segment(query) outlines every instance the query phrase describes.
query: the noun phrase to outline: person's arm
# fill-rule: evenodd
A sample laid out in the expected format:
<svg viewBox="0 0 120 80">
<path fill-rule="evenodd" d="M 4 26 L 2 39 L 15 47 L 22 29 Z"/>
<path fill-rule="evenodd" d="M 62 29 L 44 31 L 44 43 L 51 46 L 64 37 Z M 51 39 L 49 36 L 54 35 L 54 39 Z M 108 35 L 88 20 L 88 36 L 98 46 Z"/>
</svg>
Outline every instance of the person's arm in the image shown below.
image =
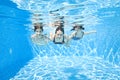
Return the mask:
<svg viewBox="0 0 120 80">
<path fill-rule="evenodd" d="M 70 47 L 70 41 L 69 36 L 65 35 L 64 34 L 65 40 L 65 45 L 66 47 Z"/>
<path fill-rule="evenodd" d="M 70 35 L 68 38 L 70 40 L 75 36 L 76 32 L 77 31 L 74 32 L 71 34 Z"/>
<path fill-rule="evenodd" d="M 32 34 L 34 35 L 31 35 L 31 39 L 33 43 L 36 43 L 36 34 Z"/>
<path fill-rule="evenodd" d="M 41 35 L 45 37 L 44 38 L 50 41 L 51 41 L 51 38 L 50 38 L 45 35 Z"/>
<path fill-rule="evenodd" d="M 53 40 L 54 36 L 54 34 L 52 33 L 50 33 L 50 40 Z"/>
<path fill-rule="evenodd" d="M 32 42 L 37 45 L 44 45 L 48 43 L 48 42 L 52 40 L 45 35 L 44 34 L 38 35 L 33 34 L 31 37 Z M 40 36 L 42 37 L 39 37 Z"/>
<path fill-rule="evenodd" d="M 91 30 L 93 31 L 85 32 L 84 31 L 84 35 L 87 35 L 92 33 L 96 33 L 96 30 Z"/>
<path fill-rule="evenodd" d="M 34 38 L 36 34 L 33 34 L 32 33 L 31 38 Z"/>
</svg>

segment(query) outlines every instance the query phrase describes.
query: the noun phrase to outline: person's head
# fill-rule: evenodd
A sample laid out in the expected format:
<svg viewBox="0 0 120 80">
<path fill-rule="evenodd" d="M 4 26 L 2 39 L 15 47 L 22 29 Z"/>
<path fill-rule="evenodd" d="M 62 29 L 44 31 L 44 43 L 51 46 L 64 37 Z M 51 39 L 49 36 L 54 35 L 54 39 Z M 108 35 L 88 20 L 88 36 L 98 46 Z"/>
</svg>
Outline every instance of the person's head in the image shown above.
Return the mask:
<svg viewBox="0 0 120 80">
<path fill-rule="evenodd" d="M 71 32 L 73 30 L 84 30 L 84 29 L 83 25 L 76 25 L 72 27 L 74 28 L 72 30 L 71 28 Z"/>
<path fill-rule="evenodd" d="M 64 43 L 64 29 L 60 27 L 58 27 L 55 32 L 55 41 L 53 42 L 57 43 L 55 42 L 60 43 Z"/>
<path fill-rule="evenodd" d="M 38 35 L 39 34 L 43 32 L 43 27 L 42 23 L 35 23 L 34 26 L 34 33 L 35 31 Z"/>
<path fill-rule="evenodd" d="M 63 34 L 64 35 L 62 31 L 60 30 L 56 31 L 56 32 L 55 36 L 56 34 L 55 38 L 63 38 Z"/>
<path fill-rule="evenodd" d="M 55 34 L 57 34 L 57 31 L 61 31 L 64 35 L 64 28 L 60 27 L 57 27 L 56 31 L 55 29 Z"/>
</svg>

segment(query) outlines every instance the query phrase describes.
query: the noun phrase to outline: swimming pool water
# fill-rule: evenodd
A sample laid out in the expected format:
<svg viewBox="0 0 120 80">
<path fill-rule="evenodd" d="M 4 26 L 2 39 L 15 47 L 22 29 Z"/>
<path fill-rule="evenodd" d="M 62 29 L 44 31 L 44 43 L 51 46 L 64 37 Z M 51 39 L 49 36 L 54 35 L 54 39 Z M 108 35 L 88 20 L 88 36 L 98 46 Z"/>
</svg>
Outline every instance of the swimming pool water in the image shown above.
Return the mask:
<svg viewBox="0 0 120 80">
<path fill-rule="evenodd" d="M 24 0 L 26 1 L 20 0 L 4 0 L 0 5 L 0 60 L 0 80 L 119 80 L 120 78 L 120 31 L 119 33 L 120 27 L 120 0 L 105 0 L 107 1 L 101 0 L 59 0 Z M 32 22 L 32 15 L 37 11 L 42 14 L 43 21 L 42 19 L 41 22 L 47 23 L 53 18 L 49 16 L 49 11 L 52 11 L 57 14 L 59 13 L 60 15 L 65 16 L 65 20 L 69 24 L 65 24 L 65 31 L 68 35 L 70 32 L 71 27 L 72 29 L 71 23 L 75 21 L 80 21 L 84 26 L 86 31 L 93 30 L 97 30 L 97 33 L 88 35 L 83 37 L 80 41 L 71 41 L 70 46 L 71 47 L 67 47 L 62 45 L 56 45 L 52 43 L 52 42 L 44 46 L 38 46 L 32 43 L 30 39 L 30 35 L 33 34 L 32 25 L 31 20 Z M 46 33 L 48 34 L 50 27 L 46 26 Z"/>
</svg>

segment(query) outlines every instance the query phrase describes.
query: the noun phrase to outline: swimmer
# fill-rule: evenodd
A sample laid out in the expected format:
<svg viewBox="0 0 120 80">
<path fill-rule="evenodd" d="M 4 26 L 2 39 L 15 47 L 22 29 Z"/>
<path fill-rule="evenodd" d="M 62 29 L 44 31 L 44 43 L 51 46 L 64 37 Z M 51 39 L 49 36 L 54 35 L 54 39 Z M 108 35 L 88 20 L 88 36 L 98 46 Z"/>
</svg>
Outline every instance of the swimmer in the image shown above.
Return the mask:
<svg viewBox="0 0 120 80">
<path fill-rule="evenodd" d="M 90 32 L 85 32 L 83 31 L 84 29 L 83 25 L 76 25 L 72 28 L 74 29 L 71 29 L 71 31 L 75 31 L 69 36 L 69 39 L 77 40 L 81 40 L 79 39 L 83 38 L 83 36 L 88 34 L 95 33 L 96 33 L 96 30 L 88 31 Z"/>
<path fill-rule="evenodd" d="M 50 39 L 56 44 L 64 44 L 68 45 L 68 38 L 64 33 L 64 23 L 63 22 L 59 22 L 57 25 L 57 27 L 55 31 L 55 34 L 50 33 Z"/>
<path fill-rule="evenodd" d="M 41 23 L 35 23 L 34 26 L 34 32 L 35 32 L 31 37 L 31 38 L 33 42 L 34 43 L 38 45 L 43 45 L 47 44 L 50 40 L 44 33 L 43 35 L 43 24 Z"/>
</svg>

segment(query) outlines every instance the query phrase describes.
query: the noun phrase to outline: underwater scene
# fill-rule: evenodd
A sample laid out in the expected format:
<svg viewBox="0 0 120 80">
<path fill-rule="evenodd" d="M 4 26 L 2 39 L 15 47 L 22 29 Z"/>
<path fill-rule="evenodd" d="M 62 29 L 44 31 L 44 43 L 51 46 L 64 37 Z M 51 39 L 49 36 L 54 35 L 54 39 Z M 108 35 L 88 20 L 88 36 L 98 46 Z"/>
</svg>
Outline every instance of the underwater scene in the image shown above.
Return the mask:
<svg viewBox="0 0 120 80">
<path fill-rule="evenodd" d="M 120 80 L 120 0 L 0 0 L 0 58 L 0 80 Z"/>
</svg>

